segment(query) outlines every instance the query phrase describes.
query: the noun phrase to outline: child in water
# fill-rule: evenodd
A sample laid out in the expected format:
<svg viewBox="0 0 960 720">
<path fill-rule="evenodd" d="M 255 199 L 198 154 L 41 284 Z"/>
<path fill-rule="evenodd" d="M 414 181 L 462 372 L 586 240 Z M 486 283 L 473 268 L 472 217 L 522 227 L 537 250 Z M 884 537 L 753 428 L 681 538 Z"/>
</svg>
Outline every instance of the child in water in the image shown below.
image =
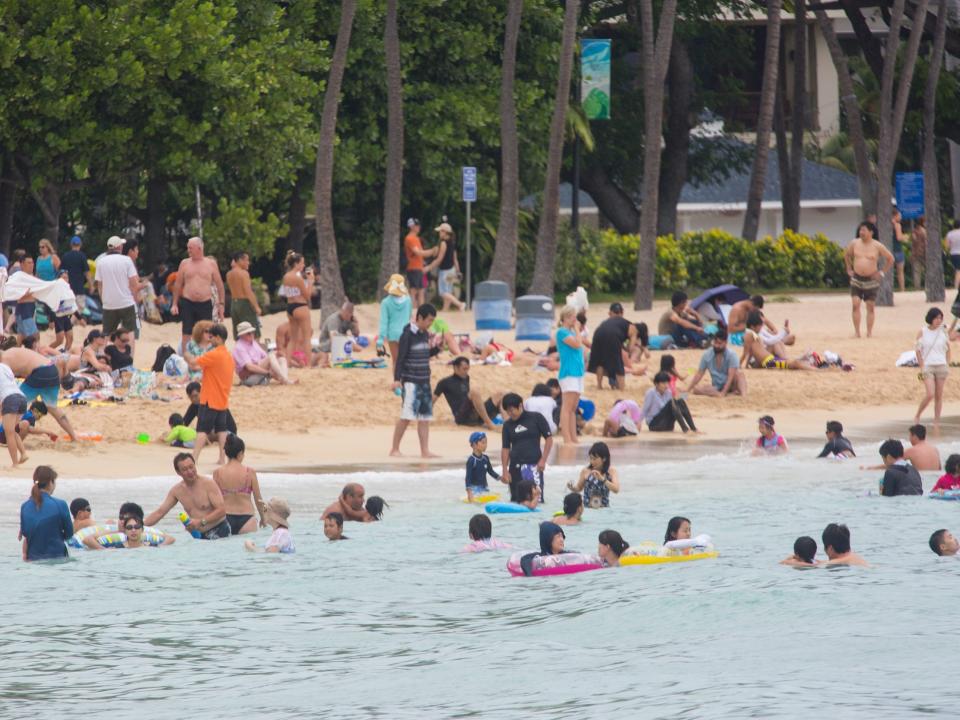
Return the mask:
<svg viewBox="0 0 960 720">
<path fill-rule="evenodd" d="M 584 509 L 584 505 L 581 496 L 578 492 L 573 492 L 566 495 L 563 502 L 563 511 L 559 515 L 554 517 L 553 522 L 559 525 L 567 526 L 580 524 Z"/>
<path fill-rule="evenodd" d="M 288 504 L 283 498 L 272 498 L 266 503 L 263 515 L 267 523 L 274 529 L 264 548 L 266 553 L 275 553 L 290 554 L 295 552 L 295 546 L 289 530 L 289 523 L 290 509 Z M 246 540 L 244 546 L 249 551 L 257 551 L 256 544 L 251 540 Z"/>
<path fill-rule="evenodd" d="M 951 454 L 947 459 L 944 466 L 945 473 L 937 482 L 930 492 L 941 494 L 948 490 L 960 490 L 960 454 Z"/>
<path fill-rule="evenodd" d="M 323 520 L 324 523 L 323 527 L 324 535 L 331 541 L 345 540 L 350 538 L 343 535 L 343 527 L 344 519 L 342 514 L 337 512 L 329 512 Z"/>
<path fill-rule="evenodd" d="M 588 466 L 581 471 L 580 476 L 576 484 L 568 483 L 568 487 L 571 491 L 583 493 L 583 504 L 593 509 L 609 507 L 609 492 L 618 493 L 620 488 L 617 471 L 611 467 L 611 461 L 609 447 L 603 442 L 596 442 L 590 449 L 588 453 Z"/>
<path fill-rule="evenodd" d="M 752 455 L 769 455 L 786 454 L 789 450 L 786 440 L 775 430 L 773 417 L 766 415 L 758 419 L 758 428 L 760 435 L 756 442 Z"/>
<path fill-rule="evenodd" d="M 372 521 L 378 521 L 382 520 L 383 511 L 385 507 L 389 509 L 389 505 L 379 496 L 372 496 L 367 499 L 365 506 L 365 509 L 370 516 Z"/>
<path fill-rule="evenodd" d="M 799 567 L 808 567 L 817 565 L 818 561 L 816 560 L 817 546 L 816 541 L 807 535 L 797 538 L 794 544 L 794 554 L 779 562 L 781 564 Z"/>
<path fill-rule="evenodd" d="M 469 520 L 468 533 L 471 542 L 463 548 L 461 552 L 473 553 L 503 549 L 511 549 L 512 545 L 499 540 L 492 538 L 492 524 L 490 518 L 484 514 L 476 514 Z"/>
<path fill-rule="evenodd" d="M 487 446 L 487 437 L 484 432 L 476 431 L 469 436 L 469 441 L 472 451 L 466 462 L 466 470 L 465 483 L 468 502 L 473 502 L 474 495 L 485 495 L 490 492 L 487 482 L 488 475 L 497 480 L 502 478 L 493 468 L 489 458 L 485 453 Z"/>
<path fill-rule="evenodd" d="M 702 534 L 695 537 L 692 536 L 691 520 L 681 516 L 676 516 L 670 519 L 665 535 L 663 548 L 667 555 L 688 555 L 695 551 L 697 552 L 712 551 L 713 547 L 711 539 L 709 535 Z"/>
<path fill-rule="evenodd" d="M 172 447 L 193 448 L 197 435 L 197 431 L 185 424 L 183 416 L 178 413 L 172 413 L 168 420 L 170 431 L 163 441 Z"/>
</svg>

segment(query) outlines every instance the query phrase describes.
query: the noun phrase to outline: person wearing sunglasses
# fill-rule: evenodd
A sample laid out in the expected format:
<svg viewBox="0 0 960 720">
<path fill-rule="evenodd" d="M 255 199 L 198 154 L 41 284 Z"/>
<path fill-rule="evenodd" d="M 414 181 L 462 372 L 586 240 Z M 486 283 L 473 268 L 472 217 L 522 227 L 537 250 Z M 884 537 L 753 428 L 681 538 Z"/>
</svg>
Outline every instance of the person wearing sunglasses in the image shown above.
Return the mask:
<svg viewBox="0 0 960 720">
<path fill-rule="evenodd" d="M 73 526 L 75 532 L 92 525 L 97 524 L 92 517 L 92 513 L 89 501 L 83 498 L 76 498 L 70 502 L 70 511 L 73 518 Z"/>
</svg>

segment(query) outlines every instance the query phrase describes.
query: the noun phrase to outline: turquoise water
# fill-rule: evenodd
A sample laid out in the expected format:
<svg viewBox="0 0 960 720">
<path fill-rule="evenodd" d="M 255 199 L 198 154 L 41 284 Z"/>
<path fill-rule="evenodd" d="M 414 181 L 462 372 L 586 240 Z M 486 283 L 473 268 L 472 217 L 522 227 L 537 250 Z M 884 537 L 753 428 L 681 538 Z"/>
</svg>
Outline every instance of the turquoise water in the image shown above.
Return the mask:
<svg viewBox="0 0 960 720">
<path fill-rule="evenodd" d="M 567 548 L 595 552 L 598 531 L 616 528 L 632 543 L 661 539 L 669 516 L 680 513 L 693 519 L 693 531 L 711 534 L 722 556 L 716 561 L 607 570 L 555 578 L 510 578 L 505 569 L 507 553 L 459 556 L 473 508 L 461 503 L 461 471 L 351 475 L 392 504 L 383 523 L 348 527 L 349 542 L 328 544 L 317 517 L 348 476 L 266 476 L 260 480 L 266 494 L 290 499 L 296 556 L 249 556 L 238 538 L 210 543 L 192 541 L 171 515 L 161 525 L 179 538 L 170 549 L 79 553 L 64 564 L 23 564 L 16 539 L 17 510 L 28 489 L 10 480 L 0 485 L 0 566 L 5 636 L 0 646 L 0 718 L 106 713 L 149 717 L 622 718 L 860 717 L 897 718 L 919 713 L 957 716 L 954 693 L 957 561 L 936 558 L 927 547 L 928 535 L 939 526 L 960 530 L 960 504 L 923 499 L 865 497 L 879 474 L 859 472 L 854 464 L 714 455 L 693 460 L 619 467 L 625 488 L 609 510 L 588 512 L 584 525 L 567 529 Z M 855 548 L 875 565 L 870 569 L 795 570 L 777 565 L 801 533 L 816 537 L 833 520 L 849 524 Z M 138 500 L 148 512 L 162 500 L 170 478 L 117 481 L 61 480 L 56 493 L 67 500 L 82 493 L 100 519 L 114 515 L 122 500 Z M 539 515 L 494 517 L 494 534 L 524 549 L 536 548 Z M 575 476 L 576 468 L 553 468 L 546 478 L 549 508 L 560 507 L 562 482 Z"/>
</svg>

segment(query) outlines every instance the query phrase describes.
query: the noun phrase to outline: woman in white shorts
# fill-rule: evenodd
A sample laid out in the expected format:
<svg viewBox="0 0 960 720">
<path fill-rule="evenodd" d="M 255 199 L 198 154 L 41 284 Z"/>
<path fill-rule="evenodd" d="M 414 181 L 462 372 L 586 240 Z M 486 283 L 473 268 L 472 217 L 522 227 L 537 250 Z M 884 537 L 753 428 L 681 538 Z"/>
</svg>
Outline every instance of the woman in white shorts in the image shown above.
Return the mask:
<svg viewBox="0 0 960 720">
<path fill-rule="evenodd" d="M 562 395 L 560 419 L 560 431 L 565 443 L 577 444 L 576 415 L 580 396 L 583 392 L 585 368 L 583 346 L 582 340 L 576 328 L 577 309 L 567 305 L 560 313 L 560 321 L 555 340 L 559 355 L 559 370 L 558 377 Z"/>
<path fill-rule="evenodd" d="M 925 386 L 925 395 L 919 405 L 914 421 L 917 425 L 923 412 L 932 400 L 934 401 L 934 424 L 939 425 L 943 402 L 943 395 L 945 383 L 949 374 L 950 350 L 949 338 L 943 324 L 944 318 L 942 311 L 937 308 L 930 308 L 925 317 L 926 324 L 917 335 L 916 354 L 920 371 L 920 378 Z"/>
</svg>

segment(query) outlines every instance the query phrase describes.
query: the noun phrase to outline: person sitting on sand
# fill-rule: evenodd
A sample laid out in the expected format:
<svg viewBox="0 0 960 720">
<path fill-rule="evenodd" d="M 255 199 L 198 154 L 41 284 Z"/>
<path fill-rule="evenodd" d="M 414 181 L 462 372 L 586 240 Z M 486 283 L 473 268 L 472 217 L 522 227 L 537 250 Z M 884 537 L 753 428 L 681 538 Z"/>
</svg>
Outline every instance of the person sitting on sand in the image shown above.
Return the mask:
<svg viewBox="0 0 960 720">
<path fill-rule="evenodd" d="M 940 470 L 942 466 L 940 454 L 937 447 L 927 442 L 926 437 L 927 433 L 925 425 L 915 424 L 908 429 L 908 437 L 911 447 L 904 452 L 903 458 L 909 461 L 917 470 L 922 472 L 927 471 Z"/>
<path fill-rule="evenodd" d="M 264 551 L 270 553 L 293 554 L 296 550 L 292 537 L 289 531 L 289 524 L 290 508 L 285 499 L 275 497 L 263 504 L 263 521 L 272 528 L 273 532 L 265 544 Z M 256 546 L 253 540 L 247 540 L 244 544 L 247 551 L 256 551 Z"/>
<path fill-rule="evenodd" d="M 660 319 L 658 327 L 658 334 L 671 336 L 678 347 L 706 348 L 708 342 L 708 337 L 704 332 L 703 321 L 699 314 L 689 306 L 689 297 L 684 291 L 677 291 L 672 294 L 671 301 L 671 309 L 665 313 Z"/>
<path fill-rule="evenodd" d="M 226 512 L 222 493 L 213 479 L 198 474 L 195 459 L 188 453 L 178 453 L 173 460 L 173 467 L 182 480 L 172 487 L 159 507 L 145 518 L 145 525 L 154 526 L 172 509 L 179 503 L 190 518 L 186 528 L 190 531 L 200 531 L 200 539 L 212 540 L 229 537 L 231 533 L 230 526 L 226 520 Z"/>
<path fill-rule="evenodd" d="M 922 479 L 916 467 L 905 459 L 903 445 L 899 440 L 888 439 L 879 447 L 879 453 L 883 461 L 885 472 L 880 482 L 880 495 L 889 497 L 903 495 L 923 495 Z"/>
<path fill-rule="evenodd" d="M 660 371 L 653 377 L 654 387 L 647 390 L 643 403 L 642 413 L 650 431 L 655 432 L 672 432 L 677 423 L 685 434 L 688 430 L 698 431 L 684 399 L 675 396 L 676 390 L 671 391 L 670 384 L 671 377 L 668 373 Z"/>
<path fill-rule="evenodd" d="M 362 484 L 356 483 L 348 483 L 344 487 L 339 498 L 324 510 L 321 518 L 325 518 L 329 513 L 336 512 L 340 513 L 346 521 L 371 522 L 372 518 L 364 507 L 364 500 L 365 490 Z"/>
<path fill-rule="evenodd" d="M 296 384 L 298 381 L 289 379 L 289 369 L 285 359 L 278 359 L 274 353 L 267 353 L 255 338 L 256 327 L 247 321 L 238 324 L 236 329 L 237 337 L 232 354 L 237 374 L 242 385 L 249 387 L 268 384 L 271 378 L 285 385 Z"/>
<path fill-rule="evenodd" d="M 947 491 L 960 490 L 960 454 L 951 454 L 947 459 L 945 465 L 945 473 L 937 482 L 930 492 L 931 494 L 936 493 L 941 494 Z"/>
<path fill-rule="evenodd" d="M 801 360 L 789 360 L 775 355 L 769 352 L 760 335 L 763 325 L 763 315 L 758 311 L 753 311 L 747 316 L 742 355 L 740 359 L 740 366 L 765 369 L 808 370 L 815 370 L 815 367 Z"/>
<path fill-rule="evenodd" d="M 605 567 L 614 567 L 619 566 L 621 556 L 623 556 L 629 548 L 629 543 L 624 540 L 619 532 L 611 530 L 603 530 L 598 537 L 598 555 Z"/>
<path fill-rule="evenodd" d="M 438 382 L 434 390 L 434 404 L 443 395 L 454 417 L 454 421 L 457 425 L 468 426 L 485 426 L 493 431 L 496 427 L 492 420 L 497 414 L 502 395 L 496 392 L 484 400 L 477 389 L 471 389 L 470 362 L 467 357 L 459 356 L 452 363 L 453 374 Z"/>
<path fill-rule="evenodd" d="M 611 458 L 609 448 L 604 442 L 598 442 L 593 444 L 588 452 L 588 465 L 582 469 L 576 483 L 567 482 L 567 488 L 575 492 L 583 494 L 583 504 L 593 509 L 609 507 L 609 499 L 610 493 L 619 493 L 620 485 L 617 470 L 611 466 Z"/>
<path fill-rule="evenodd" d="M 780 562 L 780 564 L 798 567 L 808 567 L 815 566 L 819 563 L 816 559 L 817 545 L 814 539 L 808 536 L 801 536 L 795 541 L 793 554 Z"/>
<path fill-rule="evenodd" d="M 843 425 L 838 421 L 828 421 L 826 425 L 826 435 L 827 441 L 817 458 L 836 457 L 844 457 L 848 458 L 856 456 L 851 443 L 843 434 Z"/>
<path fill-rule="evenodd" d="M 487 481 L 487 475 L 499 481 L 502 477 L 492 468 L 492 464 L 486 452 L 487 446 L 487 437 L 485 433 L 477 431 L 472 433 L 469 437 L 469 443 L 472 451 L 466 462 L 465 484 L 468 502 L 473 502 L 474 495 L 484 495 L 489 493 L 489 487 Z"/>
<path fill-rule="evenodd" d="M 227 522 L 230 526 L 231 534 L 236 535 L 255 532 L 259 528 L 253 512 L 259 512 L 259 527 L 264 527 L 267 523 L 263 501 L 256 471 L 243 464 L 245 453 L 245 444 L 242 439 L 233 434 L 228 434 L 225 444 L 226 464 L 214 471 L 213 478 L 223 496 Z"/>
<path fill-rule="evenodd" d="M 825 553 L 828 557 L 827 566 L 843 565 L 854 566 L 869 566 L 865 559 L 851 550 L 850 537 L 850 532 L 846 525 L 831 523 L 824 530 L 821 538 Z"/>
<path fill-rule="evenodd" d="M 178 413 L 172 413 L 168 419 L 168 423 L 170 430 L 163 440 L 164 443 L 172 447 L 193 448 L 197 434 L 196 430 L 186 425 L 183 416 Z"/>
<path fill-rule="evenodd" d="M 753 455 L 775 455 L 788 453 L 789 449 L 786 440 L 775 430 L 773 417 L 769 415 L 765 415 L 758 419 L 758 428 L 760 435 L 752 452 Z"/>
<path fill-rule="evenodd" d="M 329 367 L 332 348 L 332 335 L 345 335 L 350 334 L 356 339 L 360 334 L 359 324 L 354 314 L 354 305 L 347 299 L 337 311 L 332 313 L 321 322 L 319 330 L 319 352 L 314 359 L 313 365 L 318 365 L 322 367 Z"/>
<path fill-rule="evenodd" d="M 76 498 L 70 502 L 70 512 L 73 518 L 73 525 L 75 533 L 80 530 L 96 524 L 95 520 L 92 517 L 92 513 L 89 501 L 84 498 Z"/>
<path fill-rule="evenodd" d="M 504 549 L 512 549 L 512 545 L 492 537 L 492 522 L 486 514 L 477 514 L 471 517 L 468 527 L 468 535 L 471 542 L 459 551 L 465 553 L 473 553 Z"/>
<path fill-rule="evenodd" d="M 76 434 L 65 413 L 58 406 L 61 379 L 65 373 L 65 366 L 61 360 L 52 361 L 37 352 L 23 348 L 14 347 L 3 351 L 0 361 L 9 367 L 15 376 L 25 378 L 19 387 L 25 397 L 34 400 L 39 396 L 47 407 L 49 413 L 67 434 L 72 441 L 76 441 Z"/>
<path fill-rule="evenodd" d="M 570 492 L 564 498 L 562 515 L 554 517 L 553 521 L 559 525 L 567 526 L 574 525 L 579 525 L 584 511 L 584 505 L 582 497 L 579 492 Z"/>
<path fill-rule="evenodd" d="M 635 401 L 627 399 L 617 399 L 605 421 L 602 433 L 604 437 L 610 437 L 617 438 L 631 436 L 636 436 L 639 432 L 639 428 L 643 420 L 643 414 L 640 407 Z"/>
<path fill-rule="evenodd" d="M 331 512 L 323 518 L 323 532 L 329 541 L 336 541 L 350 539 L 343 534 L 344 516 L 338 512 Z"/>
<path fill-rule="evenodd" d="M 939 556 L 946 556 L 951 557 L 960 556 L 960 544 L 952 533 L 945 529 L 939 529 L 930 536 L 929 545 L 932 551 Z"/>
<path fill-rule="evenodd" d="M 715 397 L 725 397 L 728 393 L 735 394 L 745 397 L 747 393 L 747 386 L 745 376 L 739 367 L 739 359 L 734 351 L 727 346 L 727 333 L 721 328 L 714 335 L 711 343 L 711 347 L 705 350 L 701 358 L 698 370 L 688 383 L 687 392 Z M 705 387 L 701 388 L 696 387 L 707 371 L 710 375 L 711 383 Z"/>
</svg>

